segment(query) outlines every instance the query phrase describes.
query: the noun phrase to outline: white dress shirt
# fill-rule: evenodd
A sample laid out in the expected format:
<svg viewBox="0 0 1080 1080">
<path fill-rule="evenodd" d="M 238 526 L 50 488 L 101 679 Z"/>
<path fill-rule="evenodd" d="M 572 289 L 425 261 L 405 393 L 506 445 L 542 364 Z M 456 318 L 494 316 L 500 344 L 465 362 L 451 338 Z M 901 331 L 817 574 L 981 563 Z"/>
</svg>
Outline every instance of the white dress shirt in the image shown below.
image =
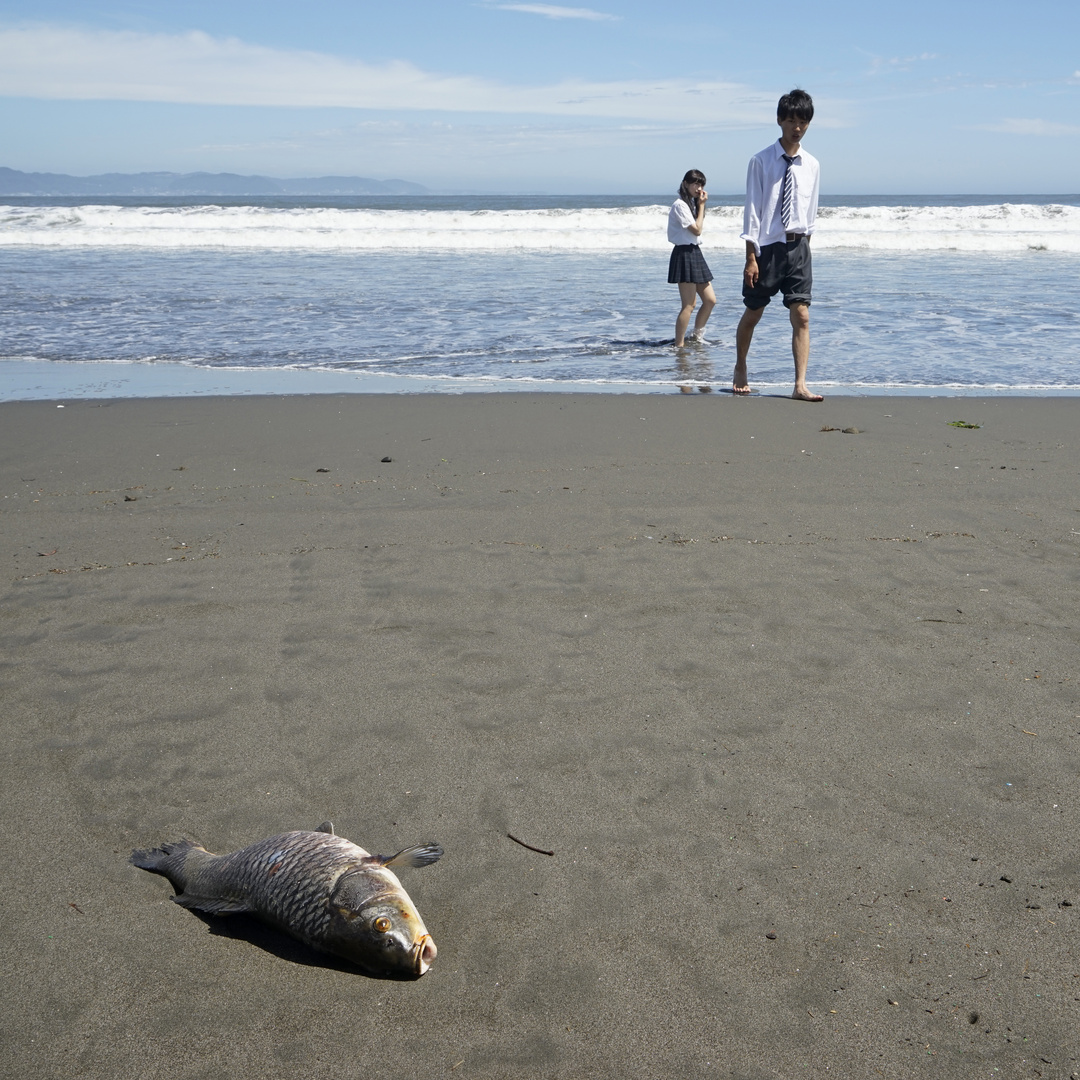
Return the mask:
<svg viewBox="0 0 1080 1080">
<path fill-rule="evenodd" d="M 769 147 L 752 157 L 748 166 L 742 240 L 754 243 L 758 255 L 764 245 L 786 240 L 786 231 L 809 235 L 814 231 L 818 204 L 820 166 L 817 160 L 801 147 L 791 166 L 794 181 L 792 219 L 789 230 L 785 230 L 781 217 L 782 188 L 787 165 L 782 144 L 778 140 Z"/>
<path fill-rule="evenodd" d="M 700 245 L 700 237 L 689 230 L 688 226 L 696 224 L 696 219 L 689 205 L 680 197 L 672 206 L 669 213 L 667 233 L 669 242 L 676 245 Z"/>
</svg>

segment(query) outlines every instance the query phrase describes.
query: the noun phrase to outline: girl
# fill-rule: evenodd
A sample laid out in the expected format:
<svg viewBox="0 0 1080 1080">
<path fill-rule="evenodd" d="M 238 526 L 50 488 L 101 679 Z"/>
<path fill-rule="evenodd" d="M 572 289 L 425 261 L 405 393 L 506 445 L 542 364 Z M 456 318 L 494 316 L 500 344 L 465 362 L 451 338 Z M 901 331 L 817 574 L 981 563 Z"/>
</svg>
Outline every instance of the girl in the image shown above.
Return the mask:
<svg viewBox="0 0 1080 1080">
<path fill-rule="evenodd" d="M 679 197 L 670 209 L 668 223 L 668 240 L 674 245 L 669 264 L 668 283 L 678 283 L 682 307 L 676 321 L 675 348 L 684 346 L 688 325 L 695 306 L 697 296 L 701 296 L 701 305 L 695 320 L 692 340 L 699 342 L 716 300 L 711 284 L 712 274 L 700 250 L 700 237 L 702 233 L 707 193 L 704 189 L 705 175 L 697 170 L 690 170 L 685 175 L 679 189 Z"/>
</svg>

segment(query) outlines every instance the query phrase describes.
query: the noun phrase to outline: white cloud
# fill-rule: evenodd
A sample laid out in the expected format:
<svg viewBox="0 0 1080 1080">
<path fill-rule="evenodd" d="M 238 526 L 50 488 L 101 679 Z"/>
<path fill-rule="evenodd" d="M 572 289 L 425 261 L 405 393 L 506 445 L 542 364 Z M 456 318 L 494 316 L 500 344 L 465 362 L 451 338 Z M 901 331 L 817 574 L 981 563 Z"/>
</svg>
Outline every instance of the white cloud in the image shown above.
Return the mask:
<svg viewBox="0 0 1080 1080">
<path fill-rule="evenodd" d="M 1001 134 L 1056 137 L 1063 136 L 1070 136 L 1080 134 L 1080 126 L 1029 118 L 1006 118 L 996 123 L 978 126 L 978 129 Z"/>
<path fill-rule="evenodd" d="M 148 167 L 182 170 L 226 171 L 279 176 L 351 175 L 407 178 L 437 189 L 462 189 L 574 192 L 672 192 L 689 165 L 705 169 L 714 192 L 740 191 L 745 177 L 745 155 L 731 153 L 723 132 L 697 126 L 576 120 L 448 117 L 441 121 L 400 114 L 400 118 L 384 116 L 317 130 L 283 132 L 279 139 L 235 140 L 223 139 L 182 148 L 165 162 Z M 112 162 L 100 171 L 116 170 Z"/>
<path fill-rule="evenodd" d="M 572 8 L 546 4 L 510 3 L 500 3 L 491 5 L 500 10 L 513 11 L 539 15 L 554 19 L 581 19 L 593 21 L 616 21 L 618 17 L 613 15 L 599 12 L 585 8 Z"/>
<path fill-rule="evenodd" d="M 37 25 L 0 30 L 0 95 L 57 99 L 131 100 L 194 104 L 418 110 L 631 118 L 673 122 L 702 118 L 731 128 L 772 122 L 776 98 L 731 82 L 671 79 L 589 82 L 579 78 L 542 86 L 511 85 L 469 75 L 447 75 L 425 71 L 406 61 L 371 64 L 326 54 L 274 49 L 194 31 L 182 34 L 147 34 Z"/>
<path fill-rule="evenodd" d="M 866 53 L 860 50 L 870 57 L 870 66 L 868 74 L 873 75 L 910 71 L 918 64 L 930 62 L 939 58 L 938 54 L 926 52 L 919 54 L 900 57 L 884 57 L 879 55 Z"/>
</svg>

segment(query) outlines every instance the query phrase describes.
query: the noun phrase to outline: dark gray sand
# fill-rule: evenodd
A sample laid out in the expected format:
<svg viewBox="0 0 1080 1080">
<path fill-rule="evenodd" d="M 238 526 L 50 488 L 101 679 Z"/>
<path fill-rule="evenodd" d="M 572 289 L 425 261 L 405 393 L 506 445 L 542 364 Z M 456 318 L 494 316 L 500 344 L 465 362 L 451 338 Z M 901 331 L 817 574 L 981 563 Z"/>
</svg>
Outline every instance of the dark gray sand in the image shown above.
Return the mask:
<svg viewBox="0 0 1080 1080">
<path fill-rule="evenodd" d="M 498 395 L 167 400 L 0 405 L 3 678 L 0 801 L 4 821 L 2 1051 L 4 1077 L 170 1078 L 373 1077 L 1054 1077 L 1080 1076 L 1080 664 L 1080 402 L 1074 399 L 834 399 L 813 407 L 776 398 Z M 247 920 L 206 920 L 169 902 L 169 883 L 126 864 L 130 850 L 187 835 L 220 852 L 329 818 L 346 837 L 377 853 L 432 839 L 447 849 L 440 864 L 400 874 L 440 948 L 433 971 L 415 984 L 371 980 Z M 507 838 L 508 832 L 555 855 L 534 854 Z"/>
</svg>

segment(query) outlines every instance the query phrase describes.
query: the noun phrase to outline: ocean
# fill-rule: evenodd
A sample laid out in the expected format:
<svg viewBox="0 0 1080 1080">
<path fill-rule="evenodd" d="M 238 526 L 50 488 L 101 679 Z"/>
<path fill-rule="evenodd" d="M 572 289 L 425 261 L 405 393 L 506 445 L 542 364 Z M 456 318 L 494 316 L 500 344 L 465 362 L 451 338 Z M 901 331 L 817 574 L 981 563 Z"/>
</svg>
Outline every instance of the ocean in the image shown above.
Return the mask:
<svg viewBox="0 0 1080 1080">
<path fill-rule="evenodd" d="M 657 392 L 730 387 L 735 327 L 741 312 L 741 196 L 711 199 L 703 242 L 719 301 L 702 344 L 678 351 L 671 348 L 678 291 L 666 282 L 666 218 L 672 195 L 632 197 L 412 197 L 249 199 L 120 198 L 103 200 L 9 198 L 0 208 L 0 400 L 216 392 L 547 390 Z M 968 196 L 824 198 L 813 242 L 815 279 L 809 383 L 827 393 L 1080 394 L 1080 196 Z M 793 377 L 787 316 L 777 300 L 758 328 L 750 358 L 751 385 L 760 392 L 789 392 Z"/>
</svg>

